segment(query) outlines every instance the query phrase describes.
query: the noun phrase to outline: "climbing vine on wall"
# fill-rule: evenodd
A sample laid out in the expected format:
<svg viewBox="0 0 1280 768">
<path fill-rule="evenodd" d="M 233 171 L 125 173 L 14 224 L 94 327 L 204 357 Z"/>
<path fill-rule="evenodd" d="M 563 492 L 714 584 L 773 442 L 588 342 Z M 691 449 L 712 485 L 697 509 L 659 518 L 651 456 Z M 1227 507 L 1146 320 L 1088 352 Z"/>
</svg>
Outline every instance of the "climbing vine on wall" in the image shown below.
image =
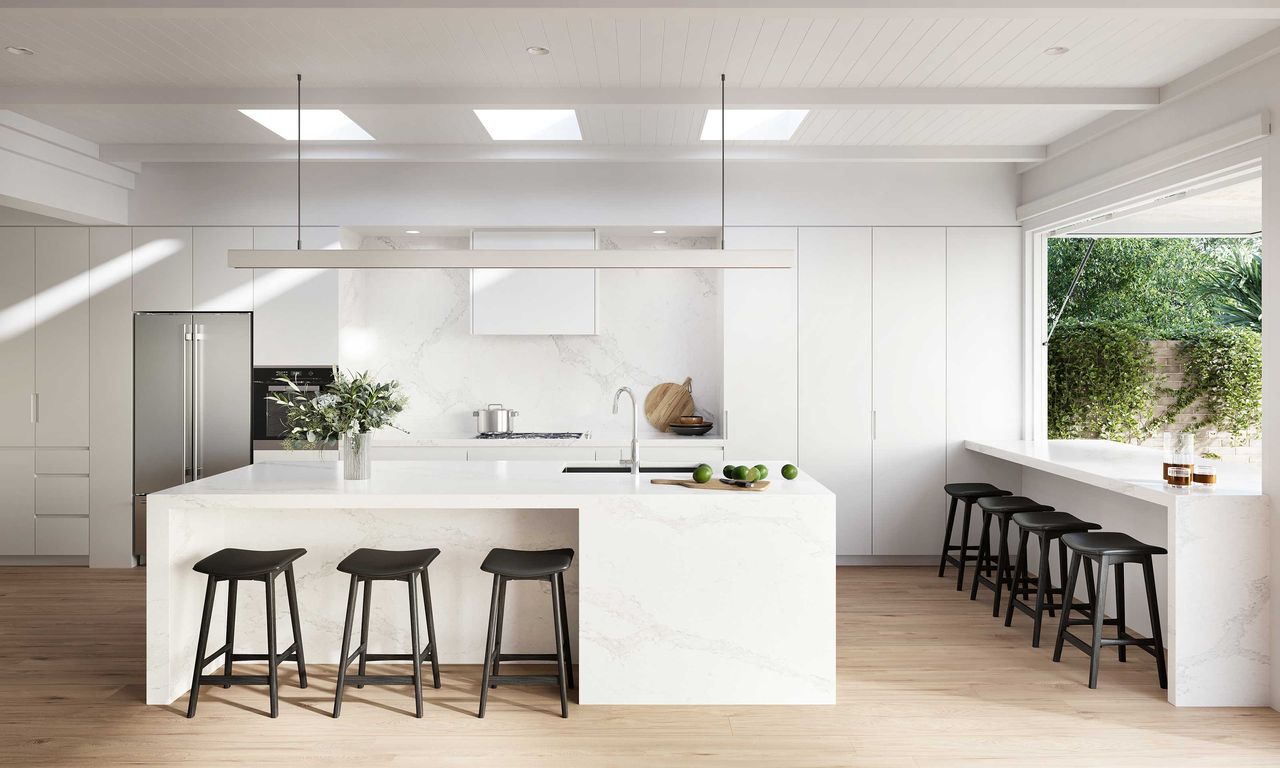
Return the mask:
<svg viewBox="0 0 1280 768">
<path fill-rule="evenodd" d="M 1074 438 L 1098 438 L 1124 441 L 1146 437 L 1154 431 L 1154 409 L 1159 396 L 1154 365 L 1154 354 L 1144 333 L 1137 327 L 1125 324 L 1096 323 L 1060 325 L 1048 347 L 1048 436 L 1053 439 Z"/>
<path fill-rule="evenodd" d="M 1198 430 L 1211 426 L 1231 434 L 1240 443 L 1258 436 L 1261 425 L 1262 391 L 1262 354 L 1261 335 L 1256 331 L 1241 327 L 1223 327 L 1192 334 L 1181 342 L 1177 355 L 1184 366 L 1184 386 L 1177 392 L 1173 416 L 1198 402 L 1204 413 L 1191 428 Z"/>
</svg>

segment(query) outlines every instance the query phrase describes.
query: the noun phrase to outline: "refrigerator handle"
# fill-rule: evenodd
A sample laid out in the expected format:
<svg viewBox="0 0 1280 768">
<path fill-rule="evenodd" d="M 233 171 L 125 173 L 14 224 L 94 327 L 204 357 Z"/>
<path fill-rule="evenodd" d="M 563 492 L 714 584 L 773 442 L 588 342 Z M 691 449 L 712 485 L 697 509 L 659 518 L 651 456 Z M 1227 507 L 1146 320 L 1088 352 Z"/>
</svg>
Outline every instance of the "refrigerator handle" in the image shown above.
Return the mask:
<svg viewBox="0 0 1280 768">
<path fill-rule="evenodd" d="M 30 397 L 30 420 L 33 425 L 39 423 L 39 416 L 40 412 L 39 407 L 39 393 L 32 393 Z"/>
<path fill-rule="evenodd" d="M 183 333 L 182 348 L 183 392 L 182 436 L 184 471 L 184 482 L 188 482 L 193 479 L 193 471 L 194 465 L 192 453 L 192 443 L 190 429 L 192 422 L 192 380 L 191 371 L 192 361 L 193 327 L 185 323 L 182 328 Z"/>
<path fill-rule="evenodd" d="M 202 355 L 203 325 L 193 324 L 192 345 L 192 458 L 193 480 L 201 478 L 201 429 L 204 409 L 202 399 L 203 391 L 201 383 L 202 369 Z"/>
</svg>

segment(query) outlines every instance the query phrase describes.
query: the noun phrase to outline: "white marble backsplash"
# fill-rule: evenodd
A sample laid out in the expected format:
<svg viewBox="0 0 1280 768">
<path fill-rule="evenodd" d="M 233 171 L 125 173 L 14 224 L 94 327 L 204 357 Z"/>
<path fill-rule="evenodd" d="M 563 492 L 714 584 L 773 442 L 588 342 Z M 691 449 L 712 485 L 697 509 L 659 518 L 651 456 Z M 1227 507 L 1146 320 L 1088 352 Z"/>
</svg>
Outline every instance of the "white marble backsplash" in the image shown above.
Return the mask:
<svg viewBox="0 0 1280 768">
<path fill-rule="evenodd" d="M 720 315 L 721 272 L 717 270 L 600 270 L 598 284 L 600 334 L 592 336 L 471 336 L 469 329 L 469 270 L 418 270 L 342 270 L 340 282 L 340 364 L 347 369 L 374 371 L 379 377 L 399 379 L 411 401 L 399 424 L 416 437 L 467 434 L 476 431 L 472 411 L 499 402 L 520 412 L 515 422 L 517 431 L 588 431 L 600 435 L 630 432 L 630 413 L 611 414 L 613 392 L 620 386 L 630 386 L 641 400 L 658 383 L 692 378 L 696 406 L 703 417 L 716 420 L 721 410 L 722 350 Z M 455 237 L 366 237 L 362 248 L 451 248 L 460 246 Z M 663 242 L 660 247 L 713 247 L 701 238 Z M 641 434 L 656 433 L 642 418 Z M 395 432 L 389 439 L 405 439 Z"/>
</svg>

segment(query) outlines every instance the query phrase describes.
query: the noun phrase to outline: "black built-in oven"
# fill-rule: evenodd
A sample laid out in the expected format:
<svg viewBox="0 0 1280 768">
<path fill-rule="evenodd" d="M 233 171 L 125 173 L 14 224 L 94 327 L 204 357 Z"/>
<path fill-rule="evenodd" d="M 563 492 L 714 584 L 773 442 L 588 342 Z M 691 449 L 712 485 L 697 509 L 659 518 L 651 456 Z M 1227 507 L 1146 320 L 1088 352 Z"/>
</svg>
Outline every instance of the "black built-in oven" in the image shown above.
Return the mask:
<svg viewBox="0 0 1280 768">
<path fill-rule="evenodd" d="M 322 392 L 326 386 L 333 382 L 333 367 L 254 367 L 252 417 L 252 432 L 255 448 L 264 449 L 279 447 L 279 442 L 286 437 L 289 428 L 284 420 L 284 408 L 267 398 L 274 392 L 290 392 L 290 387 L 279 379 L 286 377 L 298 385 L 304 396 L 314 397 Z"/>
</svg>

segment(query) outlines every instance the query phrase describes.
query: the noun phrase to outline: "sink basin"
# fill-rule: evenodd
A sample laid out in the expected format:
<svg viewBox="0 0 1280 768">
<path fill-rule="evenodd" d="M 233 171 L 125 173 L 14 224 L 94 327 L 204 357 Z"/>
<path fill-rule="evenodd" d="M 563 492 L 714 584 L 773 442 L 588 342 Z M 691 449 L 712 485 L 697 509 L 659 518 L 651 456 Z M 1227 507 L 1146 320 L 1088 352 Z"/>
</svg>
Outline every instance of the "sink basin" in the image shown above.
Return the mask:
<svg viewBox="0 0 1280 768">
<path fill-rule="evenodd" d="M 566 466 L 561 472 L 566 473 L 612 473 L 623 474 L 630 473 L 631 469 L 627 466 Z M 641 465 L 639 472 L 645 473 L 691 474 L 697 466 L 680 467 L 664 466 L 645 466 Z"/>
</svg>

